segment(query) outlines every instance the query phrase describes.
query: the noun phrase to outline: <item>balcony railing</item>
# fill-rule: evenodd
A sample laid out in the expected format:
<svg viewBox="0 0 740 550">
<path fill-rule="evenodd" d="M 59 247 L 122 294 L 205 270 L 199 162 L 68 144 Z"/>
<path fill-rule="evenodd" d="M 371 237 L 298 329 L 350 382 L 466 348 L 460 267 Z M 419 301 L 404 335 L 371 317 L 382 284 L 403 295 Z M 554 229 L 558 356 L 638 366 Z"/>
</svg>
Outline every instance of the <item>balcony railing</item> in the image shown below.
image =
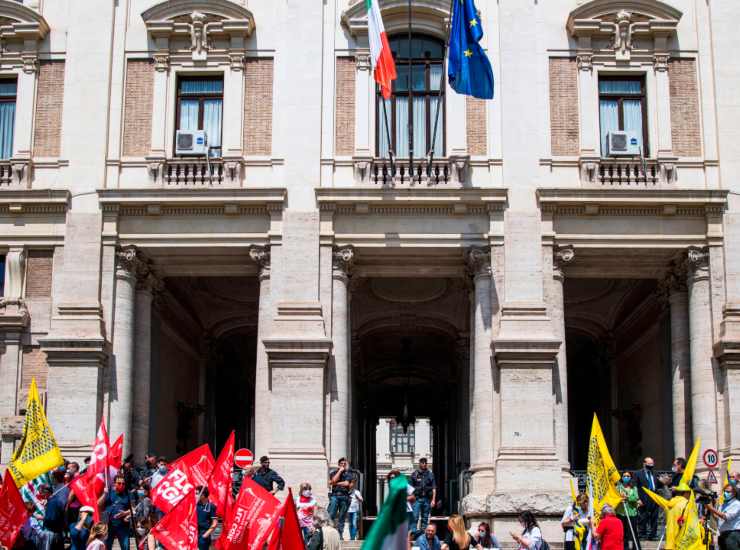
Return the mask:
<svg viewBox="0 0 740 550">
<path fill-rule="evenodd" d="M 242 162 L 235 160 L 192 158 L 174 158 L 172 159 L 151 159 L 149 165 L 149 172 L 154 181 L 165 187 L 177 187 L 240 186 Z"/>
<path fill-rule="evenodd" d="M 463 182 L 468 164 L 467 156 L 459 158 L 445 158 L 433 159 L 431 163 L 426 159 L 419 159 L 414 161 L 412 170 L 408 159 L 397 159 L 377 158 L 365 161 L 356 161 L 355 164 L 360 174 L 361 179 L 365 179 L 366 173 L 371 183 L 389 186 L 408 186 L 419 185 L 424 186 L 449 184 Z"/>
<path fill-rule="evenodd" d="M 5 186 L 9 185 L 13 183 L 13 171 L 12 166 L 10 161 L 0 161 L 0 185 Z"/>
<path fill-rule="evenodd" d="M 653 160 L 610 158 L 590 159 L 581 161 L 581 178 L 583 182 L 608 186 L 653 186 L 659 184 L 675 183 L 676 177 L 676 171 L 674 163 Z"/>
</svg>

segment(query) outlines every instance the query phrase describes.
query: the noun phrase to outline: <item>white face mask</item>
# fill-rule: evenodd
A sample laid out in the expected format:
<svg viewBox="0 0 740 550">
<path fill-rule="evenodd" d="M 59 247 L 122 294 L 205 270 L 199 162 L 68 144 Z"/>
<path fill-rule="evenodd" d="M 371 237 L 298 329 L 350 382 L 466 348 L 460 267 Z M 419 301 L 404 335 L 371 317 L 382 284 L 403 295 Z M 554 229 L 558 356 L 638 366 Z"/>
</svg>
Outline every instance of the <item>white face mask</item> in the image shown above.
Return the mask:
<svg viewBox="0 0 740 550">
<path fill-rule="evenodd" d="M 310 497 L 311 495 L 311 491 L 309 490 L 305 490 L 300 494 L 305 497 Z"/>
</svg>

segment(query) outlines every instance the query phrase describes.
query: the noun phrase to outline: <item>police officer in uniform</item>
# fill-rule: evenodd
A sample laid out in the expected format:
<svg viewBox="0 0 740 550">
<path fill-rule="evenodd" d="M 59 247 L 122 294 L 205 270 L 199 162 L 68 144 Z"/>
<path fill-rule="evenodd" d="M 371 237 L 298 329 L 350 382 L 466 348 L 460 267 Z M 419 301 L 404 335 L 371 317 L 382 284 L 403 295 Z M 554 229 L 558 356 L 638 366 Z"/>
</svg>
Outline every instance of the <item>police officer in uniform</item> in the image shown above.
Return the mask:
<svg viewBox="0 0 740 550">
<path fill-rule="evenodd" d="M 436 493 L 437 489 L 435 477 L 433 473 L 428 467 L 427 459 L 423 457 L 419 460 L 419 468 L 412 473 L 411 478 L 411 484 L 415 491 L 415 501 L 413 505 L 413 515 L 414 527 L 418 528 L 417 535 L 423 532 L 428 524 L 431 511 L 436 506 Z M 418 524 L 421 518 L 421 525 Z"/>
</svg>

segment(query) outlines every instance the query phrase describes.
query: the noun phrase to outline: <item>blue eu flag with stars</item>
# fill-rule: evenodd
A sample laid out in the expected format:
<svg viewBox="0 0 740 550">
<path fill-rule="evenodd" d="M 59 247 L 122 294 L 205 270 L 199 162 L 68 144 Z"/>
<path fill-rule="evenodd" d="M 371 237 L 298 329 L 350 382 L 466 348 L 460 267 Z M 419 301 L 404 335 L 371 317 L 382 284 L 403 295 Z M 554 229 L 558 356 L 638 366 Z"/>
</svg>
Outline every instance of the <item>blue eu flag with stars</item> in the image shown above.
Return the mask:
<svg viewBox="0 0 740 550">
<path fill-rule="evenodd" d="M 494 90 L 493 71 L 489 60 L 479 43 L 483 35 L 481 20 L 472 0 L 454 0 L 454 6 L 450 34 L 448 68 L 448 77 L 450 86 L 458 93 L 482 99 L 492 99 Z"/>
</svg>

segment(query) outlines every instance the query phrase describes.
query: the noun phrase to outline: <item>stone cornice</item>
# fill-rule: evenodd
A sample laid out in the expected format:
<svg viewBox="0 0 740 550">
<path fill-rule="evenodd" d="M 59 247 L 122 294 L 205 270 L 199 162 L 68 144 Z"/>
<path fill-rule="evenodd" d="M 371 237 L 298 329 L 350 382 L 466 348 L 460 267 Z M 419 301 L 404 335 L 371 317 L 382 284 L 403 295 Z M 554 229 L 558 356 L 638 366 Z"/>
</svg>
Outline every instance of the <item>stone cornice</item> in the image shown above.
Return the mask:
<svg viewBox="0 0 740 550">
<path fill-rule="evenodd" d="M 68 208 L 70 195 L 69 191 L 60 189 L 10 189 L 0 191 L 0 215 L 8 215 L 13 216 L 29 214 L 64 214 Z"/>
<path fill-rule="evenodd" d="M 266 214 L 275 210 L 282 210 L 286 199 L 286 190 L 282 188 L 242 188 L 238 189 L 174 189 L 170 190 L 154 189 L 123 189 L 97 190 L 103 212 L 116 213 L 121 216 L 175 216 L 222 215 L 229 216 Z"/>
<path fill-rule="evenodd" d="M 445 38 L 446 25 L 449 18 L 449 0 L 415 0 L 412 6 L 412 12 L 414 31 L 428 34 L 442 38 Z M 380 0 L 380 8 L 385 29 L 388 35 L 401 31 L 406 31 L 408 23 L 408 0 Z M 341 14 L 341 22 L 354 37 L 367 36 L 368 31 L 367 16 L 367 9 L 364 0 L 357 0 Z"/>
<path fill-rule="evenodd" d="M 50 29 L 48 24 L 44 17 L 36 11 L 16 1 L 8 0 L 0 0 L 0 48 L 2 52 L 0 56 L 4 64 L 17 63 L 21 65 L 24 72 L 29 73 L 34 73 L 38 67 L 39 49 L 40 44 L 48 34 Z"/>
<path fill-rule="evenodd" d="M 702 217 L 708 215 L 721 215 L 727 206 L 727 190 L 679 190 L 611 189 L 556 188 L 539 188 L 537 192 L 538 201 L 543 212 L 553 214 L 573 216 L 594 216 L 599 215 L 622 216 L 659 216 Z"/>
<path fill-rule="evenodd" d="M 456 215 L 485 214 L 491 211 L 502 211 L 507 203 L 507 189 L 499 188 L 475 189 L 387 189 L 348 187 L 350 188 L 322 188 L 316 190 L 317 201 L 321 211 L 334 211 L 341 214 L 348 215 Z"/>
</svg>

